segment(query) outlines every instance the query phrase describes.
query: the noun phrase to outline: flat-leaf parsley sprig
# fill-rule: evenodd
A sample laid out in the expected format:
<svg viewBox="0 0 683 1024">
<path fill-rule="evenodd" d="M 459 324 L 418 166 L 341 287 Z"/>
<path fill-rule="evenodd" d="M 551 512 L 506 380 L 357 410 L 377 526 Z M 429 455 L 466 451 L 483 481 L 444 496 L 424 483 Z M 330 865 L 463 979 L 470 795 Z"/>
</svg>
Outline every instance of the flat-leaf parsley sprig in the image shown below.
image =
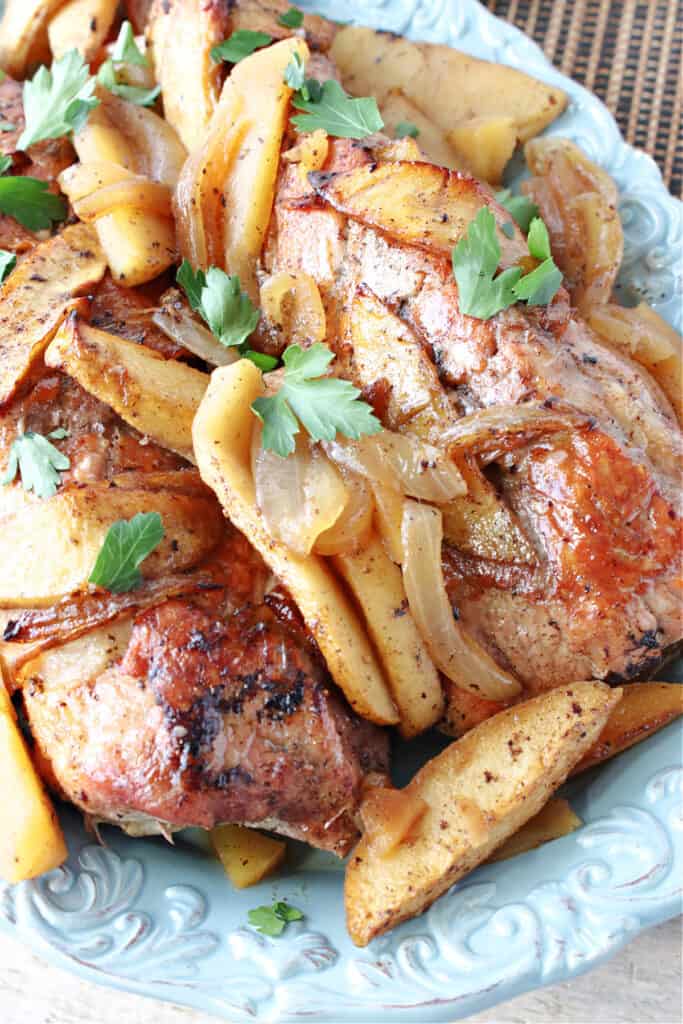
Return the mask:
<svg viewBox="0 0 683 1024">
<path fill-rule="evenodd" d="M 310 132 L 321 129 L 331 136 L 358 140 L 381 130 L 384 126 L 376 101 L 373 97 L 354 98 L 348 95 L 335 79 L 331 79 L 321 83 L 317 79 L 306 77 L 304 62 L 296 52 L 289 61 L 283 76 L 285 83 L 295 90 L 292 99 L 293 107 L 302 112 L 291 118 L 292 123 L 300 132 Z"/>
<path fill-rule="evenodd" d="M 548 304 L 562 283 L 562 275 L 552 259 L 547 228 L 539 217 L 531 221 L 527 243 L 531 256 L 543 262 L 526 276 L 520 266 L 510 267 L 497 274 L 501 254 L 494 215 L 487 207 L 481 207 L 466 234 L 453 249 L 452 256 L 453 273 L 458 286 L 459 312 L 485 321 L 520 300 L 532 305 Z"/>
<path fill-rule="evenodd" d="M 24 150 L 39 141 L 60 137 L 72 131 L 78 131 L 84 124 L 90 111 L 100 103 L 94 94 L 95 82 L 81 54 L 74 49 L 52 63 L 51 69 L 41 66 L 31 80 L 25 81 L 23 89 L 23 103 L 25 119 L 25 127 L 17 142 L 17 149 Z"/>
<path fill-rule="evenodd" d="M 7 486 L 14 481 L 18 472 L 25 491 L 33 491 L 38 498 L 45 499 L 52 497 L 56 492 L 61 480 L 61 473 L 70 468 L 70 459 L 51 443 L 52 440 L 61 440 L 67 436 L 67 432 L 62 428 L 57 428 L 46 436 L 33 431 L 28 431 L 16 437 L 11 446 L 6 472 L 0 478 L 0 484 Z"/>
<path fill-rule="evenodd" d="M 249 911 L 248 916 L 249 924 L 262 934 L 272 937 L 280 936 L 289 922 L 302 920 L 304 916 L 300 910 L 284 901 L 276 901 L 271 906 L 263 905 Z"/>
<path fill-rule="evenodd" d="M 211 49 L 210 54 L 212 60 L 217 63 L 224 62 L 235 64 L 249 56 L 257 50 L 268 45 L 273 41 L 273 37 L 266 33 L 243 29 L 234 32 L 225 40 Z"/>
<path fill-rule="evenodd" d="M 147 56 L 138 48 L 130 21 L 124 21 L 112 51 L 111 57 L 102 64 L 97 75 L 97 81 L 116 96 L 140 106 L 149 106 L 154 103 L 161 91 L 161 87 L 157 85 L 151 88 L 131 85 L 120 79 L 120 68 L 126 64 L 138 67 L 147 67 L 149 63 Z"/>
<path fill-rule="evenodd" d="M 508 187 L 496 193 L 495 197 L 498 202 L 507 209 L 513 219 L 523 232 L 527 233 L 530 227 L 531 221 L 538 216 L 539 212 L 538 206 L 530 199 L 523 195 L 514 195 Z"/>
<path fill-rule="evenodd" d="M 14 176 L 5 174 L 12 164 L 12 157 L 2 156 L 0 160 L 0 212 L 15 219 L 30 231 L 37 231 L 51 228 L 53 223 L 64 220 L 68 211 L 64 200 L 50 191 L 48 182 L 28 176 Z"/>
<path fill-rule="evenodd" d="M 348 381 L 333 377 L 324 376 L 334 358 L 332 351 L 319 341 L 305 350 L 298 345 L 290 345 L 283 354 L 284 374 L 281 387 L 274 395 L 257 398 L 252 404 L 251 409 L 263 423 L 262 447 L 273 451 L 281 457 L 286 457 L 295 450 L 295 438 L 302 424 L 314 441 L 333 440 L 338 432 L 352 439 L 381 432 L 382 427 L 370 405 L 360 399 L 360 391 Z"/>
<path fill-rule="evenodd" d="M 112 524 L 108 531 L 88 581 L 114 593 L 127 592 L 137 587 L 143 581 L 138 567 L 164 539 L 164 530 L 161 517 L 158 512 L 136 513 L 130 520 L 120 520 Z"/>
<path fill-rule="evenodd" d="M 260 312 L 246 293 L 242 291 L 238 275 L 229 275 L 217 267 L 211 267 L 205 272 L 200 269 L 194 270 L 187 260 L 183 260 L 176 276 L 177 281 L 185 291 L 191 308 L 201 316 L 217 340 L 226 347 L 238 347 L 241 355 L 251 359 L 263 370 L 272 370 L 277 364 L 277 359 L 251 350 L 246 345 L 247 340 L 256 328 L 260 318 Z"/>
</svg>

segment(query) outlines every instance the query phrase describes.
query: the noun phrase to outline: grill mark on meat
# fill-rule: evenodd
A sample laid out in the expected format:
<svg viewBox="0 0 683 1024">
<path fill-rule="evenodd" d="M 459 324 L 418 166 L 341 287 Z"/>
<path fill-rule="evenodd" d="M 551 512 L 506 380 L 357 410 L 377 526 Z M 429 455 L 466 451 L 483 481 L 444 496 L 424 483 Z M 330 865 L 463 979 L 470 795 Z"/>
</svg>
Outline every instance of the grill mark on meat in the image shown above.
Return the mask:
<svg viewBox="0 0 683 1024">
<path fill-rule="evenodd" d="M 94 679 L 70 687 L 65 694 L 45 680 L 45 687 L 27 695 L 30 718 L 45 758 L 60 766 L 53 772 L 64 795 L 96 817 L 124 822 L 140 814 L 177 826 L 196 825 L 207 828 L 224 821 L 260 824 L 343 855 L 358 835 L 354 817 L 366 773 L 388 771 L 387 735 L 354 715 L 336 691 L 299 629 L 287 630 L 267 606 L 247 607 L 222 619 L 215 596 L 200 599 L 170 600 L 137 616 L 123 658 Z"/>
</svg>

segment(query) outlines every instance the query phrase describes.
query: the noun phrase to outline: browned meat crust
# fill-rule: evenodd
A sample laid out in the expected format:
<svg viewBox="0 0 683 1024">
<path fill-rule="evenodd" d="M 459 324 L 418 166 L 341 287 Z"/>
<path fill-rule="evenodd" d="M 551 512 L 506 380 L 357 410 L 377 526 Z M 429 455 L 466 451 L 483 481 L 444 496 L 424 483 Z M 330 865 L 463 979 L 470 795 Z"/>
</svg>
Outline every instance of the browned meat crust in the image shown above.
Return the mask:
<svg viewBox="0 0 683 1024">
<path fill-rule="evenodd" d="M 66 693 L 35 676 L 25 691 L 26 708 L 40 756 L 64 795 L 95 818 L 129 820 L 136 814 L 148 815 L 174 826 L 209 826 L 226 821 L 260 824 L 343 855 L 358 835 L 353 816 L 365 774 L 388 770 L 387 736 L 368 723 L 355 718 L 296 634 L 284 629 L 265 606 L 244 609 L 223 622 L 213 599 L 207 599 L 210 610 L 195 601 L 169 601 L 138 616 L 123 660 L 97 678 L 80 683 Z"/>
</svg>

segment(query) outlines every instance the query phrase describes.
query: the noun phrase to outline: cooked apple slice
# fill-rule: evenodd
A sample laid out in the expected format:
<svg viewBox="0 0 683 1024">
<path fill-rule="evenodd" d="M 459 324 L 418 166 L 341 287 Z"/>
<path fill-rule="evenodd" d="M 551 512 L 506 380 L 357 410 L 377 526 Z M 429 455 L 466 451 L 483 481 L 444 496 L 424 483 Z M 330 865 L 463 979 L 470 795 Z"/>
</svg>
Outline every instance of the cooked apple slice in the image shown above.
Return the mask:
<svg viewBox="0 0 683 1024">
<path fill-rule="evenodd" d="M 204 143 L 212 115 L 218 102 L 223 74 L 222 62 L 212 60 L 210 50 L 229 35 L 229 4 L 206 3 L 201 0 L 175 0 L 169 3 L 158 0 L 152 7 L 148 24 L 150 48 L 156 79 L 162 88 L 165 117 L 178 134 L 189 152 Z"/>
<path fill-rule="evenodd" d="M 400 718 L 399 730 L 406 737 L 417 735 L 436 723 L 444 711 L 444 698 L 439 676 L 410 612 L 400 570 L 389 557 L 379 537 L 373 534 L 359 552 L 336 555 L 333 562 L 349 586 L 363 612 L 369 633 L 383 666 Z"/>
<path fill-rule="evenodd" d="M 510 224 L 510 214 L 497 204 L 485 187 L 468 176 L 426 163 L 389 162 L 378 166 L 367 165 L 345 172 L 314 172 L 308 177 L 318 195 L 340 212 L 370 227 L 379 229 L 398 241 L 449 257 L 453 248 L 464 235 L 479 209 L 488 205 L 497 221 L 502 267 L 508 267 L 527 255 L 526 241 L 517 227 L 511 239 L 500 228 Z"/>
<path fill-rule="evenodd" d="M 196 461 L 203 479 L 215 492 L 232 523 L 245 535 L 290 592 L 326 660 L 331 675 L 359 714 L 379 724 L 396 724 L 399 718 L 376 656 L 367 637 L 364 626 L 331 568 L 321 556 L 299 556 L 271 535 L 256 504 L 255 486 L 251 471 L 251 449 L 254 420 L 251 405 L 264 391 L 261 374 L 251 361 L 245 359 L 214 371 L 193 425 L 193 437 Z"/>
<path fill-rule="evenodd" d="M 41 358 L 46 347 L 77 296 L 86 294 L 104 275 L 107 265 L 94 228 L 78 223 L 39 245 L 13 272 L 4 286 L 0 298 L 0 405 L 8 401 Z"/>
<path fill-rule="evenodd" d="M 470 118 L 459 123 L 448 132 L 446 137 L 458 156 L 465 162 L 475 177 L 495 185 L 500 185 L 505 167 L 513 155 L 517 142 L 517 131 L 514 119 L 508 116 L 485 116 Z"/>
<path fill-rule="evenodd" d="M 294 53 L 304 62 L 310 53 L 303 39 L 290 38 L 254 53 L 235 65 L 224 86 L 203 146 L 189 157 L 178 183 L 175 202 L 181 252 L 195 266 L 216 265 L 239 277 L 242 286 L 255 302 L 259 301 L 256 269 L 272 210 L 279 159 L 292 90 L 284 81 L 284 73 Z"/>
<path fill-rule="evenodd" d="M 208 375 L 175 360 L 167 360 L 152 350 L 90 326 L 74 314 L 66 319 L 48 348 L 45 359 L 47 365 L 61 370 L 77 380 L 85 390 L 110 406 L 129 424 L 161 445 L 177 453 L 190 461 L 194 460 L 192 445 L 192 421 L 208 383 Z"/>
<path fill-rule="evenodd" d="M 390 311 L 369 289 L 361 287 L 341 313 L 340 330 L 342 341 L 339 358 L 344 366 L 344 374 L 360 389 L 370 388 L 385 380 L 390 387 L 382 418 L 385 425 L 392 430 L 408 433 L 432 444 L 438 445 L 444 432 L 457 420 L 433 365 L 418 339 L 407 325 Z"/>
<path fill-rule="evenodd" d="M 3 787 L 3 798 L 1 807 L 0 848 L 0 877 L 11 884 L 35 877 L 60 865 L 66 858 L 68 853 L 62 831 L 55 812 L 30 757 L 17 724 L 13 708 L 0 675 L 0 775 Z"/>
<path fill-rule="evenodd" d="M 51 53 L 55 60 L 63 56 L 69 51 L 75 49 L 81 53 L 88 64 L 95 59 L 108 37 L 118 9 L 118 0 L 67 0 L 52 17 L 48 23 L 47 30 Z"/>
<path fill-rule="evenodd" d="M 568 104 L 566 93 L 508 66 L 481 60 L 447 46 L 413 42 L 391 33 L 377 32 L 365 27 L 349 26 L 338 30 L 329 54 L 337 66 L 347 89 L 356 96 L 374 95 L 381 104 L 388 92 L 398 88 L 443 130 L 447 131 L 469 117 L 508 116 L 514 119 L 517 137 L 523 142 L 538 134 L 561 114 Z"/>
<path fill-rule="evenodd" d="M 9 607 L 31 607 L 48 605 L 68 594 L 85 588 L 108 529 L 117 520 L 130 518 L 138 512 L 160 512 L 166 536 L 144 563 L 141 568 L 144 579 L 152 579 L 195 565 L 217 545 L 224 527 L 220 510 L 212 495 L 203 488 L 197 490 L 197 474 L 193 471 L 182 471 L 154 474 L 123 474 L 106 483 L 64 487 L 50 499 L 31 503 L 16 514 L 3 520 L 0 532 L 0 560 L 4 567 L 0 580 L 0 604 Z"/>
<path fill-rule="evenodd" d="M 392 137 L 401 123 L 409 123 L 414 125 L 418 131 L 416 139 L 418 146 L 428 161 L 452 169 L 468 172 L 472 171 L 465 159 L 459 156 L 447 139 L 442 129 L 431 120 L 398 88 L 389 92 L 380 104 L 380 112 L 385 124 L 385 132 Z"/>
<path fill-rule="evenodd" d="M 489 859 L 489 862 L 496 862 L 512 858 L 527 852 L 570 833 L 581 827 L 582 821 L 574 812 L 567 801 L 562 798 L 552 798 L 539 812 L 501 845 Z"/>
<path fill-rule="evenodd" d="M 624 687 L 622 700 L 611 714 L 597 741 L 574 768 L 575 774 L 602 762 L 625 750 L 651 735 L 683 714 L 683 685 L 679 683 L 645 682 L 630 684 Z"/>
<path fill-rule="evenodd" d="M 418 798 L 429 807 L 413 831 L 387 855 L 372 842 L 372 836 L 364 836 L 350 855 L 345 878 L 345 901 L 348 929 L 354 944 L 363 946 L 402 921 L 420 914 L 454 883 L 487 858 L 539 810 L 595 741 L 622 693 L 599 683 L 583 682 L 560 688 L 502 712 L 486 721 L 427 763 L 402 792 L 412 798 Z"/>
<path fill-rule="evenodd" d="M 267 836 L 255 830 L 236 824 L 223 824 L 210 830 L 210 839 L 212 846 L 232 884 L 239 890 L 256 884 L 274 872 L 283 861 L 286 854 L 286 843 Z"/>
</svg>

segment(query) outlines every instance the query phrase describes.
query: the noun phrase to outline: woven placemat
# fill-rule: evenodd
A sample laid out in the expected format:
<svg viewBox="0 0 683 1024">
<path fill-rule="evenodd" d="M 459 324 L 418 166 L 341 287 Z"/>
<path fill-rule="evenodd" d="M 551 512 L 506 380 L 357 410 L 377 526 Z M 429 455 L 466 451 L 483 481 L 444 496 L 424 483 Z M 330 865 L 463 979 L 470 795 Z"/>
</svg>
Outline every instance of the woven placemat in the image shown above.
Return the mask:
<svg viewBox="0 0 683 1024">
<path fill-rule="evenodd" d="M 600 97 L 616 118 L 626 141 L 644 150 L 655 159 L 671 192 L 680 197 L 683 184 L 683 4 L 682 0 L 652 0 L 648 2 L 605 0 L 485 0 L 485 5 L 495 14 L 508 20 L 534 39 L 558 68 Z"/>
</svg>

